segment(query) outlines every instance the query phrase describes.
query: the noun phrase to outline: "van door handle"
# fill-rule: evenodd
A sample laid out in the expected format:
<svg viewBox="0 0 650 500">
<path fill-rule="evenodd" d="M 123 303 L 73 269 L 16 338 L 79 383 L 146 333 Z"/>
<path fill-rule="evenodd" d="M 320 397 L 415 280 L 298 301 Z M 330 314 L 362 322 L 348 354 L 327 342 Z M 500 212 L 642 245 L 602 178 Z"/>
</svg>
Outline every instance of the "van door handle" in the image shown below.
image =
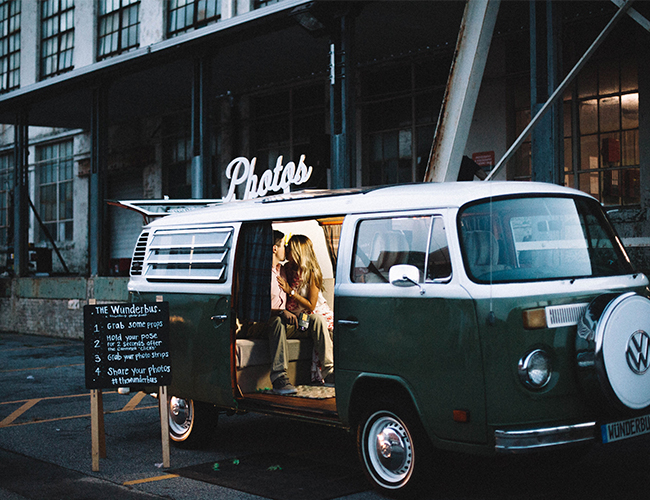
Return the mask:
<svg viewBox="0 0 650 500">
<path fill-rule="evenodd" d="M 223 323 L 227 320 L 229 316 L 227 315 L 215 315 L 211 317 L 211 320 L 215 323 L 215 327 L 218 326 Z"/>
<path fill-rule="evenodd" d="M 338 319 L 337 323 L 342 326 L 352 327 L 356 327 L 360 324 L 358 320 L 350 319 Z"/>
</svg>

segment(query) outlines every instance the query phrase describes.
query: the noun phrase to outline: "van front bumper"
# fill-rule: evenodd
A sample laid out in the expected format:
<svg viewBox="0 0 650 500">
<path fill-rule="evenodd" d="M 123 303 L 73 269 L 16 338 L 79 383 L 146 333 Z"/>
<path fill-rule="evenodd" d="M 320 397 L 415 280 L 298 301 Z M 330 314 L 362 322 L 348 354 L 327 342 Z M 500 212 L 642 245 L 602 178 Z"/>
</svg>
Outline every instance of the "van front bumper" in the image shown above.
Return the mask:
<svg viewBox="0 0 650 500">
<path fill-rule="evenodd" d="M 538 450 L 538 449 L 575 443 L 586 442 L 595 440 L 596 434 L 596 422 L 579 423 L 581 424 L 531 429 L 517 430 L 495 430 L 495 449 L 499 452 L 508 452 L 515 453 Z"/>
</svg>

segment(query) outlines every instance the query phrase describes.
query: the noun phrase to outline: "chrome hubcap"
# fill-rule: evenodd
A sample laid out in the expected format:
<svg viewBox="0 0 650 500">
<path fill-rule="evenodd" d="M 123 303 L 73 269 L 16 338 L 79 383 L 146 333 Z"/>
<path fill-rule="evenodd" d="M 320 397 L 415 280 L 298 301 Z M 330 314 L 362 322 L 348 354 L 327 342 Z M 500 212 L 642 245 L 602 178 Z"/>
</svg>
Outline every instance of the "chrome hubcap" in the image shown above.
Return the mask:
<svg viewBox="0 0 650 500">
<path fill-rule="evenodd" d="M 377 478 L 386 486 L 398 487 L 409 479 L 413 469 L 413 448 L 410 433 L 398 417 L 381 411 L 381 415 L 375 420 L 370 418 L 366 444 L 369 464 Z"/>
<path fill-rule="evenodd" d="M 171 429 L 174 434 L 182 434 L 190 428 L 192 420 L 192 412 L 191 407 L 185 399 L 174 397 L 170 397 L 169 412 L 169 421 Z"/>
</svg>

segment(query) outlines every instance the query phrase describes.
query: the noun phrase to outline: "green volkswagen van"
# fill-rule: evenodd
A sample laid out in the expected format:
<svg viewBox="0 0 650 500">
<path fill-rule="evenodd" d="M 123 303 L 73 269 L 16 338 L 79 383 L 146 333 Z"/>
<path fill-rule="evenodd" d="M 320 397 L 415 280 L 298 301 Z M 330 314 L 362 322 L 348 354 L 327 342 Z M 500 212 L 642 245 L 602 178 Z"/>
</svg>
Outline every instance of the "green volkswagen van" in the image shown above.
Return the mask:
<svg viewBox="0 0 650 500">
<path fill-rule="evenodd" d="M 396 186 L 365 190 L 307 191 L 220 204 L 157 219 L 145 226 L 134 250 L 129 288 L 133 302 L 163 300 L 169 303 L 173 381 L 169 390 L 171 439 L 181 447 L 205 443 L 205 432 L 213 432 L 220 412 L 260 412 L 340 426 L 356 433 L 360 460 L 371 483 L 386 495 L 408 496 L 424 477 L 435 475 L 430 458 L 447 451 L 481 454 L 536 452 L 577 444 L 607 443 L 650 433 L 650 306 L 647 277 L 634 269 L 599 202 L 582 192 L 549 184 L 517 182 L 466 182 Z M 270 357 L 267 339 L 247 338 L 249 301 L 269 290 L 252 290 L 248 274 L 255 264 L 247 247 L 271 228 L 290 234 L 306 234 L 313 241 L 325 279 L 325 294 L 334 312 L 335 387 L 308 388 L 313 348 L 309 339 L 291 339 L 289 376 L 299 394 L 279 396 L 269 390 Z"/>
</svg>

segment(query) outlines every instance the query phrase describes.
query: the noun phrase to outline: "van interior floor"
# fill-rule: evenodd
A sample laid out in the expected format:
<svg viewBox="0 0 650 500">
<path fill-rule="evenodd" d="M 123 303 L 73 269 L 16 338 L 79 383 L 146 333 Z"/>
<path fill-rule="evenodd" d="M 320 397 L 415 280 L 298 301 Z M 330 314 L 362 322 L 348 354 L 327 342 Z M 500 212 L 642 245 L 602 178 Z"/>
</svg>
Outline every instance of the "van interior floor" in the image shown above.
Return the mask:
<svg viewBox="0 0 650 500">
<path fill-rule="evenodd" d="M 267 408 L 282 412 L 313 415 L 323 418 L 338 420 L 334 387 L 327 388 L 310 386 L 297 386 L 298 393 L 294 395 L 277 395 L 270 391 L 260 391 L 243 394 L 243 399 L 240 403 L 240 408 L 247 408 L 259 410 Z"/>
</svg>

